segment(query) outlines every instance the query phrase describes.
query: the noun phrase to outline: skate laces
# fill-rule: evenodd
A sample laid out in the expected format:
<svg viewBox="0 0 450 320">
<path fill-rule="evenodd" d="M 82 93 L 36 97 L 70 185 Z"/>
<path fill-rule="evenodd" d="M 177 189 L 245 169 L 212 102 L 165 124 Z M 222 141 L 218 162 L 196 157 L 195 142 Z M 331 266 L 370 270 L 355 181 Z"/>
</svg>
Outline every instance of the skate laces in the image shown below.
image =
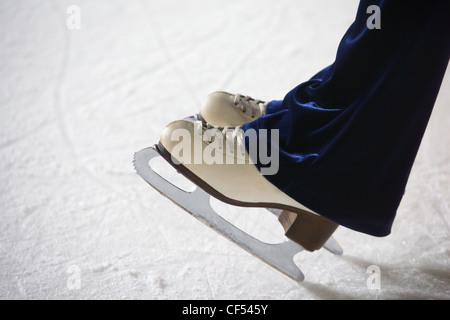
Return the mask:
<svg viewBox="0 0 450 320">
<path fill-rule="evenodd" d="M 203 141 L 211 143 L 214 143 L 214 147 L 223 152 L 224 147 L 226 152 L 231 154 L 229 155 L 234 155 L 235 147 L 241 156 L 245 156 L 246 152 L 245 146 L 243 138 L 243 130 L 241 126 L 234 127 L 230 126 L 221 127 L 212 125 L 201 121 L 195 121 L 195 128 L 196 134 L 203 136 Z"/>
<path fill-rule="evenodd" d="M 255 99 L 249 96 L 245 96 L 240 94 L 236 94 L 233 101 L 234 105 L 241 108 L 242 112 L 247 112 L 247 108 L 250 107 L 251 113 L 251 117 L 254 118 L 256 117 L 256 113 L 259 112 L 259 114 L 264 115 L 267 103 L 261 100 L 257 99 Z"/>
</svg>

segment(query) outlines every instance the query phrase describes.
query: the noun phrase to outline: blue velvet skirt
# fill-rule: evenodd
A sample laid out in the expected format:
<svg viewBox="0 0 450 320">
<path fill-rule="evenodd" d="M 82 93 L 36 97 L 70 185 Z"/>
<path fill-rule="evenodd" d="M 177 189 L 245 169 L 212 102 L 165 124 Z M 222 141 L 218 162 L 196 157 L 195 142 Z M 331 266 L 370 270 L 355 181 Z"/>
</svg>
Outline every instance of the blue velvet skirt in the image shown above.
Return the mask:
<svg viewBox="0 0 450 320">
<path fill-rule="evenodd" d="M 276 174 L 264 176 L 272 183 L 294 199 L 321 215 L 345 227 L 374 236 L 385 236 L 389 234 L 404 192 L 406 184 L 442 82 L 450 56 L 450 0 L 361 0 L 355 20 L 341 40 L 334 63 L 321 71 L 289 92 L 282 101 L 274 101 L 269 104 L 265 116 L 243 126 L 244 131 L 251 129 L 269 129 L 279 129 L 279 168 Z M 381 11 L 377 21 L 373 20 L 372 11 L 366 9 L 372 5 L 377 5 Z M 259 170 L 263 166 L 261 161 L 254 159 Z"/>
</svg>

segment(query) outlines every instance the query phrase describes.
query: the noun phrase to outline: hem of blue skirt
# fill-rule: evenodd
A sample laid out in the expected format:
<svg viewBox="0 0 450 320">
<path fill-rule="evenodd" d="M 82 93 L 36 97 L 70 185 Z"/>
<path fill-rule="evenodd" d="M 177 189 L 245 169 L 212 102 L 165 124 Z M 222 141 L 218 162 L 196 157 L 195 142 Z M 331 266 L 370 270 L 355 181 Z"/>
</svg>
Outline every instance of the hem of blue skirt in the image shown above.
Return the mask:
<svg viewBox="0 0 450 320">
<path fill-rule="evenodd" d="M 358 232 L 378 237 L 384 237 L 390 234 L 393 222 L 393 220 L 386 221 L 386 219 L 382 219 L 375 217 L 372 219 L 368 219 L 366 215 L 354 212 L 349 212 L 343 209 L 313 192 L 311 190 L 300 188 L 296 185 L 295 192 L 295 196 L 290 194 L 289 190 L 282 190 L 287 188 L 283 188 L 271 181 L 270 176 L 262 176 L 276 187 L 296 201 L 303 205 L 314 212 L 342 226 Z M 256 121 L 245 124 L 242 127 L 244 132 L 251 128 L 257 130 L 258 128 L 258 122 Z M 256 168 L 261 171 L 260 167 L 257 162 L 255 164 Z M 248 152 L 248 146 L 246 142 L 245 146 Z M 395 217 L 395 214 L 391 216 Z"/>
</svg>

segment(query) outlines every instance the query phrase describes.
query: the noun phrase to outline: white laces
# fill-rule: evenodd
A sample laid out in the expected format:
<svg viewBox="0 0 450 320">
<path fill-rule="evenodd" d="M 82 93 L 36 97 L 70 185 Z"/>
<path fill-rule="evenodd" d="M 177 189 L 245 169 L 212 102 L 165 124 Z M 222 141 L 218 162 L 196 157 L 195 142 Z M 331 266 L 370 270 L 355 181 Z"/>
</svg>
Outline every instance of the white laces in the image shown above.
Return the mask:
<svg viewBox="0 0 450 320">
<path fill-rule="evenodd" d="M 232 155 L 234 152 L 234 146 L 236 145 L 238 150 L 243 157 L 246 151 L 242 133 L 243 133 L 242 127 L 240 126 L 233 127 L 229 126 L 221 127 L 217 126 L 213 126 L 208 123 L 203 123 L 200 121 L 196 121 L 194 126 L 197 134 L 201 135 L 205 133 L 205 131 L 209 130 L 214 133 L 210 136 L 221 139 L 222 142 L 215 144 L 219 150 L 223 150 L 223 145 L 226 145 L 222 143 L 224 140 L 228 146 L 227 151 L 228 149 Z"/>
<path fill-rule="evenodd" d="M 242 112 L 246 112 L 247 111 L 247 107 L 250 107 L 251 113 L 251 117 L 254 119 L 258 111 L 262 116 L 265 112 L 265 110 L 267 103 L 258 99 L 255 99 L 249 96 L 244 96 L 240 94 L 236 94 L 234 100 L 234 105 L 241 108 Z"/>
</svg>

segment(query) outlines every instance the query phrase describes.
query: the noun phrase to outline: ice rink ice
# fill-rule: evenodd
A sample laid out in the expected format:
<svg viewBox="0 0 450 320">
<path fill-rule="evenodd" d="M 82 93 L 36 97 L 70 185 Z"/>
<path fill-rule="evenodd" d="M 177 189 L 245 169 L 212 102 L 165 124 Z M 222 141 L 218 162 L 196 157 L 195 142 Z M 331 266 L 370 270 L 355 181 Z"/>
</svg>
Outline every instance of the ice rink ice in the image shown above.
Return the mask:
<svg viewBox="0 0 450 320">
<path fill-rule="evenodd" d="M 213 91 L 222 90 L 250 95 L 265 100 L 282 99 L 287 92 L 333 62 L 339 41 L 355 17 L 358 0 L 188 0 L 96 0 L 0 1 L 0 181 L 0 299 L 450 299 L 450 293 L 450 77 L 447 73 L 406 189 L 391 235 L 379 239 L 340 227 L 334 235 L 344 249 L 344 256 L 335 256 L 322 249 L 313 253 L 303 252 L 294 257 L 307 279 L 300 285 L 276 271 L 209 229 L 163 197 L 135 174 L 132 162 L 134 152 L 157 143 L 160 132 L 170 121 L 197 113 L 202 99 Z M 283 238 L 281 227 L 272 215 L 264 211 L 228 207 L 214 203 L 222 215 L 246 231 L 268 242 L 276 242 Z"/>
</svg>

